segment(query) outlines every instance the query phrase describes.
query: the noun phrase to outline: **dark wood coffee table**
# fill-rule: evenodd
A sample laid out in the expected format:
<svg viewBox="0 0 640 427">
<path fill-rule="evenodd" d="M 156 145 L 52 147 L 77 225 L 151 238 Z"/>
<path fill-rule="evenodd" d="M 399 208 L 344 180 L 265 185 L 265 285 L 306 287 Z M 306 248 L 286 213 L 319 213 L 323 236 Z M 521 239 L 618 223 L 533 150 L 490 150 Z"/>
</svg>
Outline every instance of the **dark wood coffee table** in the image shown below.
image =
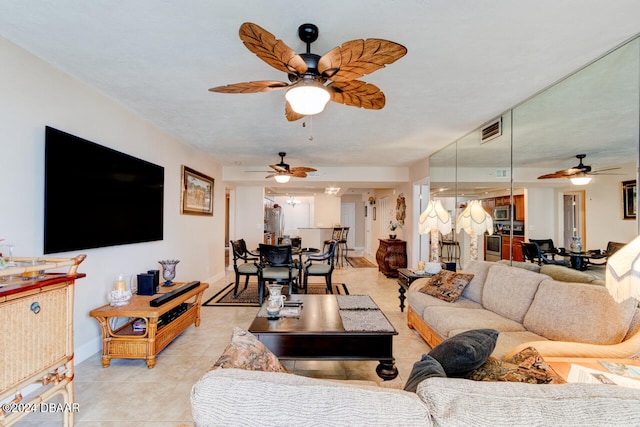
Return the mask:
<svg viewBox="0 0 640 427">
<path fill-rule="evenodd" d="M 288 318 L 282 317 L 276 320 L 270 320 L 265 317 L 256 317 L 248 329 L 271 351 L 281 359 L 362 360 L 380 360 L 376 372 L 381 379 L 388 380 L 394 379 L 398 374 L 393 355 L 393 336 L 398 334 L 395 329 L 391 332 L 353 332 L 344 330 L 335 295 L 292 295 L 290 299 L 303 301 L 300 318 Z"/>
</svg>

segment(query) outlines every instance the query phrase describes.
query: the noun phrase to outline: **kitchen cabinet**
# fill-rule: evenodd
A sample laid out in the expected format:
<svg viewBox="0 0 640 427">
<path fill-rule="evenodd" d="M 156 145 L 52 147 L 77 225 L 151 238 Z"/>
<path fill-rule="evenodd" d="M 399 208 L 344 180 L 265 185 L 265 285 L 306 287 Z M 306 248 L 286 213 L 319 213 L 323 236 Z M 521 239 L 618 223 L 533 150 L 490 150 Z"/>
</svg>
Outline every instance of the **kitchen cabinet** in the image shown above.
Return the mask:
<svg viewBox="0 0 640 427">
<path fill-rule="evenodd" d="M 510 200 L 510 196 L 502 196 L 500 197 L 496 197 L 495 200 L 495 206 L 506 206 L 510 205 L 511 201 Z"/>
<path fill-rule="evenodd" d="M 515 221 L 525 221 L 524 195 L 514 195 L 513 200 L 514 198 L 514 209 Z"/>
<path fill-rule="evenodd" d="M 515 236 L 512 238 L 507 235 L 502 235 L 502 259 L 506 260 L 510 260 L 510 245 L 512 246 L 513 252 L 513 261 L 524 261 L 521 244 L 524 240 L 524 236 Z"/>
<path fill-rule="evenodd" d="M 482 205 L 485 210 L 489 215 L 493 217 L 493 213 L 496 202 L 495 198 L 490 198 L 486 199 L 482 199 Z"/>
</svg>

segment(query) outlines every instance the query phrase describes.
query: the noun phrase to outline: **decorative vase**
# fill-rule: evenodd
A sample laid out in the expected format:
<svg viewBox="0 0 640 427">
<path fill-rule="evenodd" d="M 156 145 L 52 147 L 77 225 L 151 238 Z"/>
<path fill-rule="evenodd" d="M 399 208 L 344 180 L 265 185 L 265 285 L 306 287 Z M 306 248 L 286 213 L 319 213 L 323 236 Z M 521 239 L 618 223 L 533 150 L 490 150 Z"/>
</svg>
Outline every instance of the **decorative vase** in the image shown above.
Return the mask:
<svg viewBox="0 0 640 427">
<path fill-rule="evenodd" d="M 582 248 L 583 248 L 581 241 L 581 237 L 579 236 L 572 236 L 572 241 L 570 245 L 570 251 L 576 253 L 582 252 Z"/>
<path fill-rule="evenodd" d="M 161 260 L 163 261 L 158 261 L 163 268 L 162 274 L 165 281 L 164 286 L 173 286 L 174 284 L 171 280 L 175 278 L 176 272 L 176 265 L 181 261 L 177 260 Z"/>
<path fill-rule="evenodd" d="M 396 238 L 396 234 L 389 234 L 389 239 L 391 240 L 395 240 Z"/>
</svg>

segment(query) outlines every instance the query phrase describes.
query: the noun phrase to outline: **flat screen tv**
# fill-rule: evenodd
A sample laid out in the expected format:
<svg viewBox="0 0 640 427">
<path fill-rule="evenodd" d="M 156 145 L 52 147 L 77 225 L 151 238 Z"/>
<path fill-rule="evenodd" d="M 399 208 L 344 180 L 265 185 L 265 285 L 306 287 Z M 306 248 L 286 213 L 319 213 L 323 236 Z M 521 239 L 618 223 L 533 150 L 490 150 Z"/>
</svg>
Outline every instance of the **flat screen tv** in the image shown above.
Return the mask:
<svg viewBox="0 0 640 427">
<path fill-rule="evenodd" d="M 44 206 L 44 254 L 152 241 L 163 240 L 164 168 L 154 164 L 47 126 L 45 134 L 45 183 Z"/>
</svg>

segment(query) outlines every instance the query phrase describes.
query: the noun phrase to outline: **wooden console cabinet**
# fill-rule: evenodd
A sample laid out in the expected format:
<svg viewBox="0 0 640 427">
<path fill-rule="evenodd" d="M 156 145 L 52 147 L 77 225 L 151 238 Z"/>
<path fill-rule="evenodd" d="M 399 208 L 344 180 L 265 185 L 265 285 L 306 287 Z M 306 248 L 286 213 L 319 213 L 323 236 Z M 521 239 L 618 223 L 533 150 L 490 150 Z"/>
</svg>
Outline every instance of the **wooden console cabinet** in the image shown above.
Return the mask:
<svg viewBox="0 0 640 427">
<path fill-rule="evenodd" d="M 200 311 L 202 295 L 209 285 L 202 282 L 200 285 L 158 307 L 150 307 L 150 301 L 160 295 L 147 296 L 133 295 L 128 305 L 116 306 L 104 305 L 89 312 L 90 316 L 95 317 L 102 329 L 103 337 L 102 366 L 106 368 L 110 365 L 111 358 L 145 359 L 149 368 L 154 368 L 156 360 L 156 355 L 192 324 L 200 325 Z M 176 318 L 168 323 L 159 325 L 159 320 L 162 315 L 184 303 L 187 304 L 187 309 Z M 131 319 L 120 327 L 113 329 L 110 320 L 119 317 Z M 147 328 L 143 331 L 133 330 L 133 324 L 136 319 L 143 319 Z M 169 292 L 177 287 L 161 287 L 161 292 Z"/>
<path fill-rule="evenodd" d="M 406 241 L 395 239 L 379 239 L 380 245 L 376 253 L 376 259 L 379 269 L 386 277 L 398 277 L 398 268 L 407 268 Z"/>
<path fill-rule="evenodd" d="M 83 254 L 75 258 L 13 258 L 18 266 L 0 270 L 0 361 L 0 401 L 4 401 L 13 396 L 13 400 L 0 408 L 0 426 L 11 425 L 30 412 L 40 404 L 59 394 L 64 398 L 64 426 L 72 426 L 77 409 L 74 403 L 73 324 L 73 305 L 75 280 L 86 276 L 76 272 L 79 264 L 86 258 Z M 22 400 L 24 388 L 37 383 L 41 388 L 32 392 L 38 395 L 28 401 Z M 67 267 L 67 273 L 51 273 L 46 270 Z M 44 264 L 33 265 L 33 260 Z"/>
</svg>

